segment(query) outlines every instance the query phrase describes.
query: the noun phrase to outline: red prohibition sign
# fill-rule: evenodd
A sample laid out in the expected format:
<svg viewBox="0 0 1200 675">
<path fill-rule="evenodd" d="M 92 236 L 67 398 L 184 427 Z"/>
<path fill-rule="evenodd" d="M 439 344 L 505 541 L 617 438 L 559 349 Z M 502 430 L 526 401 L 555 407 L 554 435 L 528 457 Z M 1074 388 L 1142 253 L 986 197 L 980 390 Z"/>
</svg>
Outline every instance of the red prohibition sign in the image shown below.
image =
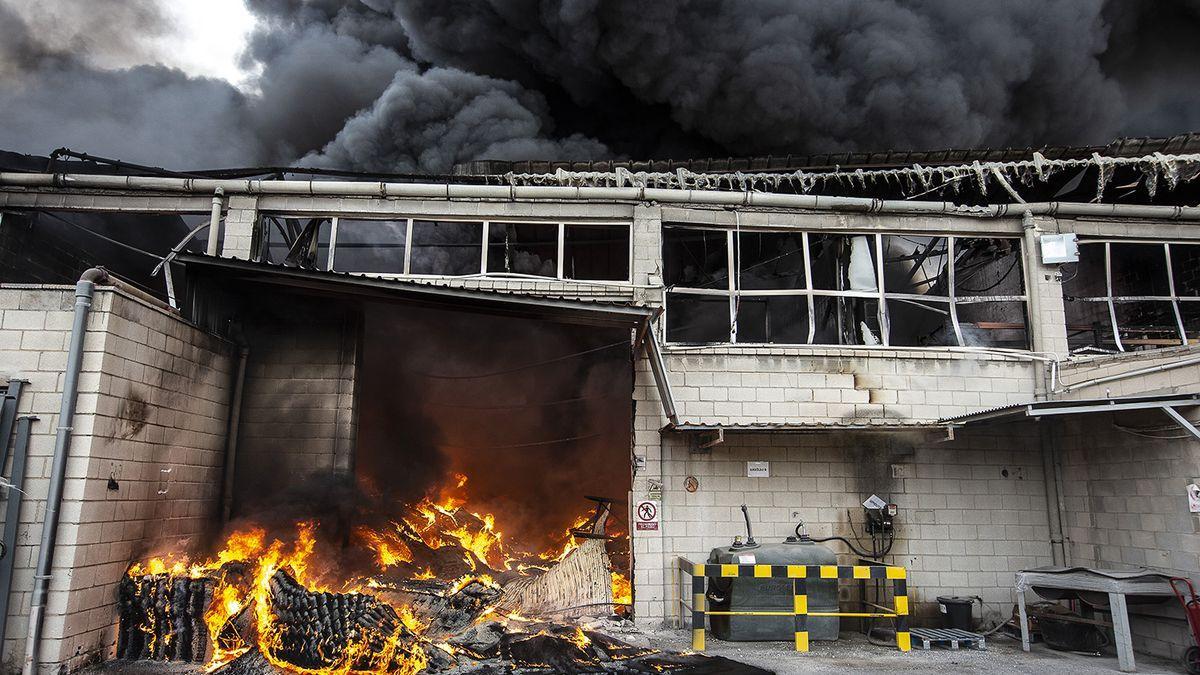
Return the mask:
<svg viewBox="0 0 1200 675">
<path fill-rule="evenodd" d="M 654 504 L 650 502 L 643 502 L 638 505 L 638 516 L 641 521 L 653 521 L 656 515 L 656 508 Z"/>
</svg>

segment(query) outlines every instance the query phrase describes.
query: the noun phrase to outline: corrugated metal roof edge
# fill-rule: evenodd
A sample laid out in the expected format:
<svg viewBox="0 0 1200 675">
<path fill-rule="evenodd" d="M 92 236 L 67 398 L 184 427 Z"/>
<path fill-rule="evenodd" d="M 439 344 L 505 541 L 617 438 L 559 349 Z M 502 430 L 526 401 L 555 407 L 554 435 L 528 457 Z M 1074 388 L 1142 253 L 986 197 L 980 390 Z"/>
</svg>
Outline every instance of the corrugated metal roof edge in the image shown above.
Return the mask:
<svg viewBox="0 0 1200 675">
<path fill-rule="evenodd" d="M 376 287 L 444 295 L 459 295 L 476 299 L 505 302 L 538 303 L 567 303 L 563 308 L 595 311 L 614 310 L 632 315 L 650 317 L 657 313 L 656 309 L 633 302 L 620 302 L 608 300 L 579 299 L 514 291 L 505 291 L 494 289 L 471 289 L 428 282 L 371 276 L 358 273 L 308 269 L 261 261 L 250 261 L 220 256 L 211 256 L 199 254 L 181 254 L 174 259 L 185 265 L 191 264 L 252 272 L 271 272 L 338 282 L 366 284 Z"/>
</svg>

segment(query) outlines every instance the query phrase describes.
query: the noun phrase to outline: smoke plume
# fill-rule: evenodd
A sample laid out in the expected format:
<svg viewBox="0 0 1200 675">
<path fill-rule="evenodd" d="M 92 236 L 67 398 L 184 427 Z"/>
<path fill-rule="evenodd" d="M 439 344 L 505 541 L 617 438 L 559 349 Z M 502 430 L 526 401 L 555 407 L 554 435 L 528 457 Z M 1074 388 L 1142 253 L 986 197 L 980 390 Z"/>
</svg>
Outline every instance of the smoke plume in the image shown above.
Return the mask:
<svg viewBox="0 0 1200 675">
<path fill-rule="evenodd" d="M 260 22 L 241 60 L 253 77 L 243 88 L 158 65 L 151 37 L 172 29 L 158 2 L 53 0 L 34 5 L 0 0 L 0 148 L 43 153 L 62 144 L 103 155 L 180 168 L 222 164 L 315 164 L 365 170 L 443 172 L 468 159 L 645 157 L 767 154 L 837 150 L 1102 143 L 1118 135 L 1164 135 L 1200 128 L 1195 36 L 1200 28 L 1200 2 L 1140 0 L 916 0 L 682 0 L 648 3 L 631 0 L 305 0 L 246 0 Z"/>
</svg>

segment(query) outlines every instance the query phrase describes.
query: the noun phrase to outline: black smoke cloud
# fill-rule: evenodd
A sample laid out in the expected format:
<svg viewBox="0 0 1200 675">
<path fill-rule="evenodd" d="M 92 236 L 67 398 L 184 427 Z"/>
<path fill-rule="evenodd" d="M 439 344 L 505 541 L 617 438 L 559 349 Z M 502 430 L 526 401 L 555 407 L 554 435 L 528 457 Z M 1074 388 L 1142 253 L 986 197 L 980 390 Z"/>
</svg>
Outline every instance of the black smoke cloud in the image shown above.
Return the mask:
<svg viewBox="0 0 1200 675">
<path fill-rule="evenodd" d="M 36 16 L 11 11 L 0 4 L 0 147 L 40 153 L 63 143 L 99 154 L 178 167 L 299 162 L 364 170 L 441 172 L 470 159 L 643 157 L 1106 142 L 1118 134 L 1170 134 L 1200 128 L 1196 34 L 1200 28 L 1200 3 L 1195 0 L 1015 0 L 999 3 L 988 0 L 680 0 L 652 3 L 624 0 L 246 0 L 261 22 L 242 60 L 258 76 L 246 90 L 157 65 L 122 69 L 115 45 L 127 45 L 130 60 L 148 48 L 137 36 L 164 30 L 154 2 L 141 0 L 92 22 L 78 18 L 101 13 L 75 0 L 46 1 Z M 45 37 L 56 14 L 71 19 L 70 40 Z"/>
</svg>

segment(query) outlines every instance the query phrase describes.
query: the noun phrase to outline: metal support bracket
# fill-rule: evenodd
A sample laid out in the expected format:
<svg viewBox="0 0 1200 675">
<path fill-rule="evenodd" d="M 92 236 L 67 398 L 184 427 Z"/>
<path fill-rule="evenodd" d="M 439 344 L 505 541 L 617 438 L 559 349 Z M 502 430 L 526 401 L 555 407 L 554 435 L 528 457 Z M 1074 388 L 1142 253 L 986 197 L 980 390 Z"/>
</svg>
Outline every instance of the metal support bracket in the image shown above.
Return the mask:
<svg viewBox="0 0 1200 675">
<path fill-rule="evenodd" d="M 1185 431 L 1191 435 L 1195 439 L 1200 440 L 1200 430 L 1188 420 L 1184 417 L 1173 407 L 1164 405 L 1160 408 L 1170 417 Z"/>
</svg>

